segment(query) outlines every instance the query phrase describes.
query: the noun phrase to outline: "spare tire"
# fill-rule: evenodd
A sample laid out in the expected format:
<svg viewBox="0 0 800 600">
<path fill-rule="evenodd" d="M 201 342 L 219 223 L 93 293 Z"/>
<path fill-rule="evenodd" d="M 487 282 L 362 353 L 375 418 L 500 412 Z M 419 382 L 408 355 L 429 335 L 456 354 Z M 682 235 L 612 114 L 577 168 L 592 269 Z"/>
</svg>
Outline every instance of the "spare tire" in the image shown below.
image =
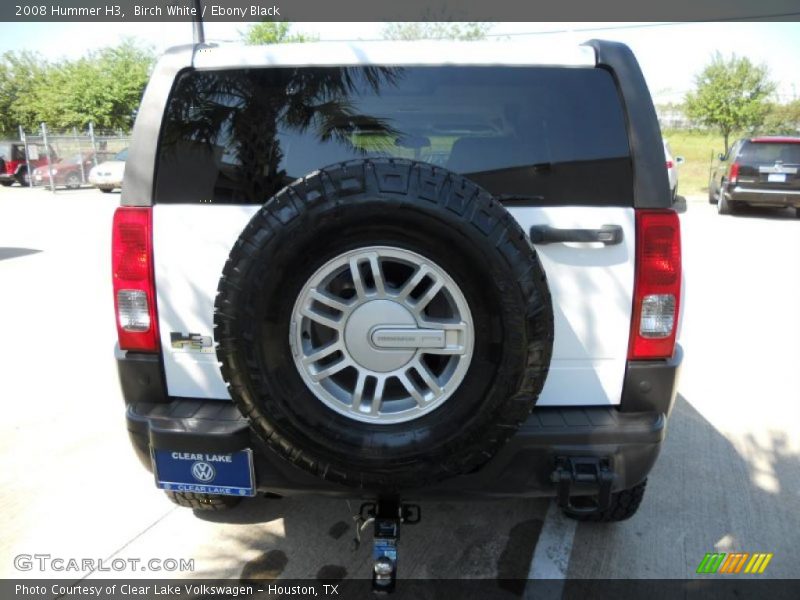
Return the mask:
<svg viewBox="0 0 800 600">
<path fill-rule="evenodd" d="M 295 464 L 327 480 L 369 489 L 408 489 L 474 471 L 487 462 L 527 418 L 544 384 L 552 352 L 553 313 L 544 271 L 529 238 L 502 205 L 487 192 L 464 177 L 425 163 L 388 159 L 345 162 L 315 172 L 281 190 L 258 211 L 238 239 L 223 270 L 215 306 L 217 356 L 231 396 L 266 445 Z"/>
</svg>

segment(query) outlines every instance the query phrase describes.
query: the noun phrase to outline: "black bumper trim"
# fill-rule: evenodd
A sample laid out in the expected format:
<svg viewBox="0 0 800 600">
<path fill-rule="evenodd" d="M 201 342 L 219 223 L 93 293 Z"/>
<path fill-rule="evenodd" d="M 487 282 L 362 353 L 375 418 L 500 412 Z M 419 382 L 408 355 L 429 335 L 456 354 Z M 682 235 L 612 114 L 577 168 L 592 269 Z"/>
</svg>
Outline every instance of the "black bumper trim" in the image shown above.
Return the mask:
<svg viewBox="0 0 800 600">
<path fill-rule="evenodd" d="M 134 404 L 143 402 L 156 403 L 165 403 L 169 401 L 167 394 L 160 354 L 125 351 L 119 349 L 117 344 L 115 351 L 118 375 L 123 396 L 126 404 Z"/>
<path fill-rule="evenodd" d="M 243 418 L 234 404 L 226 401 L 206 401 L 194 399 L 178 399 L 168 403 L 141 403 L 129 405 L 127 409 L 128 430 L 132 435 L 145 439 L 150 447 L 158 449 L 165 449 L 189 452 L 203 452 L 232 453 L 250 446 L 250 431 L 247 421 Z"/>
<path fill-rule="evenodd" d="M 436 485 L 404 491 L 404 497 L 427 499 L 553 496 L 557 491 L 551 478 L 558 456 L 596 456 L 610 459 L 615 476 L 613 490 L 628 489 L 644 479 L 655 461 L 665 434 L 666 417 L 657 412 L 625 413 L 614 407 L 569 408 L 537 408 L 519 430 L 489 463 L 477 472 L 452 478 Z M 369 496 L 368 490 L 351 489 L 325 481 L 297 467 L 263 446 L 232 403 L 223 401 L 178 399 L 168 403 L 144 403 L 128 406 L 127 417 L 129 433 L 143 463 L 149 467 L 150 447 L 190 452 L 232 452 L 248 447 L 253 449 L 258 490 L 288 495 L 308 493 L 348 497 Z"/>
<path fill-rule="evenodd" d="M 677 387 L 683 356 L 683 348 L 677 344 L 672 359 L 657 361 L 629 361 L 626 370 L 621 399 L 620 410 L 624 412 L 642 412 L 655 411 L 669 416 L 673 408 L 677 392 Z"/>
<path fill-rule="evenodd" d="M 755 207 L 773 208 L 790 207 L 800 207 L 800 190 L 767 190 L 732 188 L 728 187 L 726 194 L 728 200 L 732 202 L 743 203 Z"/>
</svg>

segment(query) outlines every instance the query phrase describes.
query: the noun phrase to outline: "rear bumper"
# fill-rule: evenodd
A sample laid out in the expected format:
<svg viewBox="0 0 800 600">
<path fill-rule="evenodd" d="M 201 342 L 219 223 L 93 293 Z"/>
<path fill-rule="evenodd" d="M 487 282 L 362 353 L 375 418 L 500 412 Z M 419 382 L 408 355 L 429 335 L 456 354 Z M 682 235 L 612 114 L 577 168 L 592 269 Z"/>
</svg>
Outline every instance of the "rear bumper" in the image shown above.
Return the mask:
<svg viewBox="0 0 800 600">
<path fill-rule="evenodd" d="M 90 184 L 100 188 L 117 188 L 121 187 L 122 183 L 122 179 L 117 177 L 93 176 L 89 176 L 88 180 Z"/>
<path fill-rule="evenodd" d="M 11 181 L 17 181 L 16 175 L 3 172 L 4 173 L 0 173 L 0 181 L 6 182 Z"/>
<path fill-rule="evenodd" d="M 760 189 L 743 185 L 737 185 L 726 190 L 727 200 L 735 202 L 742 202 L 754 206 L 777 207 L 800 207 L 800 190 Z"/>
<path fill-rule="evenodd" d="M 565 457 L 596 457 L 609 460 L 614 474 L 613 491 L 627 489 L 642 481 L 655 463 L 665 436 L 667 419 L 674 402 L 682 353 L 679 347 L 672 360 L 629 364 L 620 407 L 536 408 L 518 431 L 491 461 L 477 472 L 452 478 L 436 485 L 404 491 L 404 498 L 426 499 L 524 497 L 556 496 L 556 489 L 552 477 L 557 459 Z M 133 445 L 143 464 L 150 470 L 150 448 L 180 451 L 228 453 L 247 448 L 253 449 L 258 491 L 284 495 L 315 494 L 348 497 L 369 496 L 368 491 L 355 490 L 322 480 L 291 464 L 264 447 L 232 403 L 215 400 L 179 399 L 166 397 L 161 380 L 161 366 L 158 356 L 129 353 L 117 355 L 120 379 L 127 406 L 127 427 Z M 595 493 L 595 488 L 575 489 L 577 495 Z"/>
</svg>

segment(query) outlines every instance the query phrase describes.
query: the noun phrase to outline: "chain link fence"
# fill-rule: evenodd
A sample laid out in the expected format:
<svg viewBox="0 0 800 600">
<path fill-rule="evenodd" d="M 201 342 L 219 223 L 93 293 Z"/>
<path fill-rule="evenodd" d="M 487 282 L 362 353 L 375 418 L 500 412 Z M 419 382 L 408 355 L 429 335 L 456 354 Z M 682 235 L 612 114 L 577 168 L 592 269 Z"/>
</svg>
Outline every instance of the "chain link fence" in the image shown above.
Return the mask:
<svg viewBox="0 0 800 600">
<path fill-rule="evenodd" d="M 17 182 L 30 187 L 44 187 L 54 191 L 58 188 L 74 189 L 91 186 L 90 173 L 93 168 L 104 162 L 115 159 L 119 153 L 128 148 L 131 134 L 121 131 L 96 130 L 91 123 L 85 130 L 72 129 L 68 130 L 50 130 L 44 122 L 38 130 L 26 132 L 21 126 L 19 130 L 19 140 L 12 143 L 20 145 L 14 172 Z"/>
</svg>

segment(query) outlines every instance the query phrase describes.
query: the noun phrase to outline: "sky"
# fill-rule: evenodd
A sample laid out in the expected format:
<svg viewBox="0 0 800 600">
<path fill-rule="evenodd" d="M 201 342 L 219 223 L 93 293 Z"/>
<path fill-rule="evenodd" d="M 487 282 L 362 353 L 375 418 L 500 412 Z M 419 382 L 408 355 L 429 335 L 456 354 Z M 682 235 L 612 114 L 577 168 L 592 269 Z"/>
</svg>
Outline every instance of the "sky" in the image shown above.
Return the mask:
<svg viewBox="0 0 800 600">
<path fill-rule="evenodd" d="M 724 55 L 736 54 L 767 65 L 772 78 L 778 85 L 779 100 L 788 101 L 800 97 L 800 22 L 650 23 L 573 23 L 495 23 L 489 33 L 490 38 L 502 43 L 506 39 L 524 39 L 530 37 L 579 42 L 594 38 L 608 39 L 627 43 L 636 54 L 656 103 L 680 102 L 687 91 L 692 89 L 694 77 L 718 50 Z M 152 46 L 159 52 L 170 46 L 190 42 L 192 35 L 191 23 L 0 23 L 0 52 L 26 49 L 39 52 L 48 59 L 75 58 L 91 50 L 118 43 L 123 37 L 132 37 Z M 383 23 L 294 23 L 293 31 L 318 34 L 321 40 L 379 39 Z M 236 40 L 248 24 L 238 23 L 205 23 L 207 40 Z"/>
</svg>

